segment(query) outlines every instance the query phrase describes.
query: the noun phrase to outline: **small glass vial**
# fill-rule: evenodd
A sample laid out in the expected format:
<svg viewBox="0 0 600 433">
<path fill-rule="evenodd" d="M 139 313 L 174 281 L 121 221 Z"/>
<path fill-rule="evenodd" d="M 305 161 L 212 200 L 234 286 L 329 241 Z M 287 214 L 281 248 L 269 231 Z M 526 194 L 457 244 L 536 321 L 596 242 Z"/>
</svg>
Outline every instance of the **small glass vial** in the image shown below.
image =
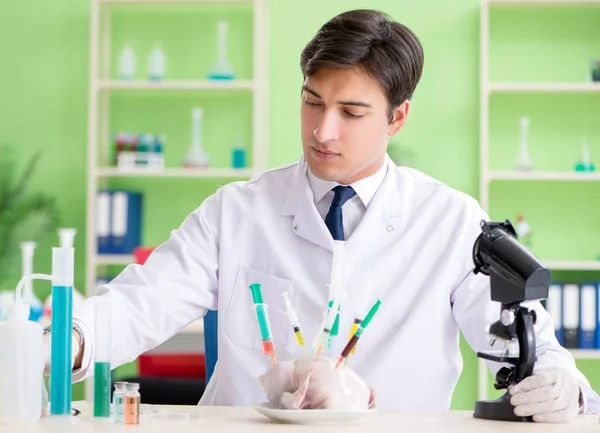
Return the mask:
<svg viewBox="0 0 600 433">
<path fill-rule="evenodd" d="M 139 392 L 139 383 L 126 383 L 126 391 L 124 399 L 124 424 L 132 425 L 133 424 L 139 424 L 140 404 L 141 396 Z"/>
<path fill-rule="evenodd" d="M 112 404 L 113 409 L 112 411 L 114 420 L 118 422 L 124 422 L 124 403 L 125 399 L 126 389 L 127 382 L 115 382 L 115 389 L 113 393 Z"/>
</svg>

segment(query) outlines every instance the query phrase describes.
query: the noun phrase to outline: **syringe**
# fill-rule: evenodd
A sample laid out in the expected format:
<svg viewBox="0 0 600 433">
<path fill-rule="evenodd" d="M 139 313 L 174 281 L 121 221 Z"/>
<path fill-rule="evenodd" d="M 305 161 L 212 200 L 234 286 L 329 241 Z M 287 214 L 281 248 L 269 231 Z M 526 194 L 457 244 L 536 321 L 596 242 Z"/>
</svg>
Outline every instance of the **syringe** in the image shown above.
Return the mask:
<svg viewBox="0 0 600 433">
<path fill-rule="evenodd" d="M 284 301 L 287 315 L 290 322 L 293 327 L 296 338 L 299 345 L 301 347 L 304 354 L 306 353 L 305 343 L 304 340 L 297 315 L 295 311 L 292 306 L 291 302 L 289 298 L 289 292 L 285 292 L 281 295 L 284 297 Z"/>
<path fill-rule="evenodd" d="M 354 336 L 357 330 L 361 324 L 365 316 L 365 312 L 367 308 L 367 303 L 370 295 L 373 289 L 374 284 L 375 272 L 368 272 L 367 284 L 366 285 L 365 290 L 361 291 L 361 298 L 359 301 L 354 320 L 351 326 L 351 330 L 349 336 L 349 340 Z M 350 353 L 354 354 L 356 350 L 356 344 L 352 349 Z"/>
<path fill-rule="evenodd" d="M 335 320 L 332 327 L 330 335 L 328 339 L 328 348 L 331 349 L 333 342 L 334 338 L 338 336 L 339 330 L 339 318 L 340 308 L 339 306 L 336 315 Z M 331 309 L 333 305 L 333 301 L 330 301 L 328 305 Z"/>
<path fill-rule="evenodd" d="M 267 304 L 264 304 L 261 291 L 261 284 L 255 283 L 250 285 L 254 302 L 254 307 L 256 310 L 257 317 L 262 340 L 263 351 L 265 355 L 270 355 L 272 360 L 273 365 L 276 365 L 276 360 L 272 337 L 267 311 Z"/>
<path fill-rule="evenodd" d="M 332 307 L 328 309 L 320 331 L 317 335 L 313 343 L 312 349 L 315 350 L 317 358 L 322 353 L 323 348 L 328 346 L 328 342 L 335 319 L 341 300 L 342 294 L 340 294 L 334 299 Z"/>
<path fill-rule="evenodd" d="M 342 288 L 343 273 L 345 261 L 345 241 L 336 240 L 334 246 L 331 272 L 329 290 L 329 298 L 328 309 L 333 309 L 334 300 L 337 298 L 339 299 Z M 334 310 L 335 316 L 335 320 L 329 329 L 330 331 L 327 342 L 327 347 L 332 348 L 334 338 L 337 337 L 339 330 L 339 319 L 340 307 L 339 303 Z"/>
<path fill-rule="evenodd" d="M 374 305 L 373 305 L 365 318 L 360 325 L 360 326 L 342 351 L 341 355 L 336 364 L 335 369 L 337 369 L 342 362 L 347 358 L 352 350 L 356 345 L 359 339 L 377 311 L 381 303 L 379 298 Z"/>
</svg>

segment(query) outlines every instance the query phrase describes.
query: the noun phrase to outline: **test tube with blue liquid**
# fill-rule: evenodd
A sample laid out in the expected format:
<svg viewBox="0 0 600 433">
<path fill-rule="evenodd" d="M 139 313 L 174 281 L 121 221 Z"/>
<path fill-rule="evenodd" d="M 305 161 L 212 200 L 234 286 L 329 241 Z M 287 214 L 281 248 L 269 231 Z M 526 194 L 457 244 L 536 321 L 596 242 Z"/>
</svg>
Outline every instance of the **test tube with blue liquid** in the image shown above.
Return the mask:
<svg viewBox="0 0 600 433">
<path fill-rule="evenodd" d="M 111 306 L 109 302 L 100 298 L 95 307 L 95 331 L 94 352 L 95 356 L 94 371 L 94 417 L 101 418 L 110 418 L 110 413 L 111 370 L 110 361 L 110 340 L 111 318 Z"/>
<path fill-rule="evenodd" d="M 52 312 L 51 327 L 52 331 L 51 348 L 50 389 L 50 415 L 69 416 L 71 412 L 72 392 L 72 307 L 74 271 L 74 248 L 53 247 L 52 252 Z"/>
</svg>

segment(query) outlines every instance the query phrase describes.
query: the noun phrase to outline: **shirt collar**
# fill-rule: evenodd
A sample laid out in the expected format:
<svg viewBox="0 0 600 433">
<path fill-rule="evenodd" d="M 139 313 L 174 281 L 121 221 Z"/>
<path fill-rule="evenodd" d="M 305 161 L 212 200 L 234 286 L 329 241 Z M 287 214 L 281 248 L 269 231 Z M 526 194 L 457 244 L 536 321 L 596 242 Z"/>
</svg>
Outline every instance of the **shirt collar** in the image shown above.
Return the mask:
<svg viewBox="0 0 600 433">
<path fill-rule="evenodd" d="M 365 207 L 368 207 L 379 187 L 380 187 L 387 172 L 388 166 L 387 157 L 378 171 L 372 175 L 350 184 L 363 203 Z M 319 203 L 324 198 L 327 193 L 340 184 L 334 181 L 328 181 L 317 178 L 310 170 L 307 165 L 307 175 L 309 184 L 313 194 L 315 204 Z"/>
</svg>

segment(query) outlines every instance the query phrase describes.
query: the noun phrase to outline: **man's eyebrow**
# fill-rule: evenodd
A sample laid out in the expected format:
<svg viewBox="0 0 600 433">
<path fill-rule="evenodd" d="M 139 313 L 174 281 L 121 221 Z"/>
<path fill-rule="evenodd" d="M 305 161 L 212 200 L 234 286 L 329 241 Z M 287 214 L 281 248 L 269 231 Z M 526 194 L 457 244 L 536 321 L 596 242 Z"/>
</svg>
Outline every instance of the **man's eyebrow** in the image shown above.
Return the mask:
<svg viewBox="0 0 600 433">
<path fill-rule="evenodd" d="M 315 91 L 309 88 L 308 86 L 304 85 L 302 86 L 302 90 L 307 92 L 320 99 L 322 99 L 322 97 Z"/>
<path fill-rule="evenodd" d="M 372 108 L 372 105 L 368 103 L 360 101 L 356 101 L 348 100 L 346 101 L 337 101 L 338 104 L 343 105 L 359 106 L 362 107 Z"/>
<path fill-rule="evenodd" d="M 337 101 L 338 104 L 343 105 L 359 106 L 361 107 L 372 108 L 372 105 L 368 103 L 360 101 L 344 100 L 340 101 Z M 305 91 L 320 99 L 322 99 L 322 97 L 315 91 L 311 89 L 305 85 L 303 85 L 302 88 Z"/>
</svg>

